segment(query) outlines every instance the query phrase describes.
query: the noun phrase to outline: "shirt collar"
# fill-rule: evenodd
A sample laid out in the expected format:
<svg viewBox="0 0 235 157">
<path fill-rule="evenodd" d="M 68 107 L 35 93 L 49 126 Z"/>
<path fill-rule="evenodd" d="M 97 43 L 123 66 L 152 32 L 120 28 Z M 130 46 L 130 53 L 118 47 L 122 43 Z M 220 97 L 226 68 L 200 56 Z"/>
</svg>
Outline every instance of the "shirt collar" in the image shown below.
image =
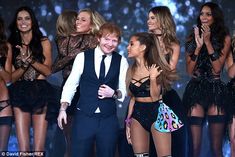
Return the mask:
<svg viewBox="0 0 235 157">
<path fill-rule="evenodd" d="M 101 55 L 105 55 L 104 54 L 99 46 L 98 45 L 95 49 L 95 52 L 96 56 L 101 57 L 103 56 Z M 111 57 L 112 55 L 112 53 L 108 54 L 107 53 L 107 57 Z"/>
</svg>

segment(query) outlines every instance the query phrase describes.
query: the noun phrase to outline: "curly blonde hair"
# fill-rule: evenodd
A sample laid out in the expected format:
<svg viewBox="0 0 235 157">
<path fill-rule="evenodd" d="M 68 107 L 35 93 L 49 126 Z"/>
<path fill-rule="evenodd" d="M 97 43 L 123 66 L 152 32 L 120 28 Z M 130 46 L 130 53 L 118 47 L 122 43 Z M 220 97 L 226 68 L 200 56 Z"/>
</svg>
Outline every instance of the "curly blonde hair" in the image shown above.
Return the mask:
<svg viewBox="0 0 235 157">
<path fill-rule="evenodd" d="M 90 15 L 91 19 L 91 23 L 92 27 L 91 32 L 92 34 L 96 34 L 98 33 L 101 26 L 106 22 L 104 18 L 96 11 L 93 10 L 89 8 L 83 8 L 85 9 L 81 9 L 78 13 L 79 14 L 82 12 L 86 12 Z"/>
<path fill-rule="evenodd" d="M 75 25 L 78 13 L 76 11 L 72 10 L 66 10 L 62 12 L 59 16 L 56 23 L 56 32 L 57 36 L 63 36 L 65 37 L 70 35 L 74 33 L 76 33 L 76 29 Z"/>
</svg>

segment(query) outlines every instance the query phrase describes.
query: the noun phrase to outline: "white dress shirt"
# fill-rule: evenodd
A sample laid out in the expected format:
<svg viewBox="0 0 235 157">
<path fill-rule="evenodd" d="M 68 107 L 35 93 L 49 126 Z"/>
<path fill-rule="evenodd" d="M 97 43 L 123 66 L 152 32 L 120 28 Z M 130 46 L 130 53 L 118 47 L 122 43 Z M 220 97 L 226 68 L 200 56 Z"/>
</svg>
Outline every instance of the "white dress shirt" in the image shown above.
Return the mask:
<svg viewBox="0 0 235 157">
<path fill-rule="evenodd" d="M 73 64 L 72 70 L 63 88 L 63 89 L 60 102 L 66 102 L 70 104 L 76 91 L 77 86 L 79 85 L 80 79 L 84 69 L 84 52 L 80 52 L 76 57 Z M 127 93 L 126 90 L 126 84 L 125 82 L 126 78 L 126 74 L 128 67 L 129 66 L 126 58 L 122 56 L 120 65 L 120 69 L 118 86 L 118 90 L 120 90 L 122 94 L 122 97 L 118 99 L 119 101 L 123 102 L 124 99 Z M 100 68 L 100 64 L 102 59 L 102 55 L 104 55 L 99 46 L 98 45 L 95 49 L 94 56 L 95 72 L 97 76 L 97 78 L 99 78 Z M 105 63 L 105 75 L 108 73 L 110 66 L 112 58 L 112 54 L 109 55 L 108 54 L 104 61 Z M 98 92 L 97 90 L 97 94 L 98 96 Z"/>
</svg>

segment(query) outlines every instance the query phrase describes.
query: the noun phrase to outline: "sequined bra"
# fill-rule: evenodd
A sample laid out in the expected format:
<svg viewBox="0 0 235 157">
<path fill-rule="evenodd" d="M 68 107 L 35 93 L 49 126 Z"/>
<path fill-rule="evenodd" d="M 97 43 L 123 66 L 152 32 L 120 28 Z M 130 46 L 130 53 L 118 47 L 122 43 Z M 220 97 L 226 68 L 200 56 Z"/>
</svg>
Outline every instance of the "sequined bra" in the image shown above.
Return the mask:
<svg viewBox="0 0 235 157">
<path fill-rule="evenodd" d="M 194 69 L 193 76 L 197 78 L 201 77 L 202 78 L 208 78 L 210 79 L 219 78 L 220 76 L 215 75 L 212 70 L 213 68 L 212 63 L 211 63 L 209 55 L 205 44 L 203 44 L 203 45 L 198 56 L 198 58 Z M 195 50 L 197 45 L 193 33 L 193 38 L 190 40 L 186 42 L 185 47 L 186 52 L 190 55 L 194 53 Z M 213 36 L 212 38 L 211 36 L 211 42 L 214 49 L 221 57 L 222 53 L 221 49 L 223 48 L 223 44 L 220 43 L 217 37 Z"/>
<path fill-rule="evenodd" d="M 147 76 L 138 80 L 132 78 L 132 81 L 136 81 L 134 82 L 130 82 L 129 88 L 132 94 L 136 97 L 150 97 L 150 83 L 149 76 Z M 138 86 L 135 84 L 139 83 L 140 85 Z"/>
</svg>

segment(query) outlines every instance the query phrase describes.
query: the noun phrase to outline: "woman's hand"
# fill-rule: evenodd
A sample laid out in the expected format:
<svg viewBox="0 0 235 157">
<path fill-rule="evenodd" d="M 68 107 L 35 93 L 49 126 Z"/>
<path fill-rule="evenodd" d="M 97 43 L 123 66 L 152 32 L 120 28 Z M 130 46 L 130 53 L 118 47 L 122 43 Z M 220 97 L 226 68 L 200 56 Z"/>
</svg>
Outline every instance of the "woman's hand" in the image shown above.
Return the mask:
<svg viewBox="0 0 235 157">
<path fill-rule="evenodd" d="M 210 43 L 210 38 L 211 34 L 210 27 L 207 25 L 202 25 L 202 32 L 203 36 L 202 34 L 203 38 L 203 39 L 205 43 L 206 44 Z"/>
<path fill-rule="evenodd" d="M 197 49 L 201 49 L 202 46 L 204 41 L 203 40 L 203 35 L 200 36 L 199 32 L 199 28 L 197 27 L 195 27 L 194 30 L 195 39 L 196 43 Z"/>
<path fill-rule="evenodd" d="M 155 79 L 160 75 L 162 71 L 159 66 L 155 65 L 157 64 L 153 64 L 149 67 L 148 67 L 150 79 Z"/>
<path fill-rule="evenodd" d="M 26 48 L 24 48 L 21 46 L 17 45 L 16 48 L 18 48 L 20 51 L 20 55 L 23 62 L 25 62 L 31 55 Z"/>
<path fill-rule="evenodd" d="M 58 119 L 57 117 L 58 126 L 61 127 L 59 128 L 63 130 L 63 123 L 66 124 L 67 124 L 67 117 L 66 110 L 62 109 L 60 109 Z"/>
<path fill-rule="evenodd" d="M 21 46 L 17 45 L 16 48 L 18 48 L 20 50 L 20 54 L 21 60 L 23 63 L 28 65 L 31 57 L 31 53 L 26 49 Z"/>
<path fill-rule="evenodd" d="M 131 137 L 131 132 L 130 125 L 126 125 L 126 136 L 128 144 L 132 144 Z"/>
</svg>

